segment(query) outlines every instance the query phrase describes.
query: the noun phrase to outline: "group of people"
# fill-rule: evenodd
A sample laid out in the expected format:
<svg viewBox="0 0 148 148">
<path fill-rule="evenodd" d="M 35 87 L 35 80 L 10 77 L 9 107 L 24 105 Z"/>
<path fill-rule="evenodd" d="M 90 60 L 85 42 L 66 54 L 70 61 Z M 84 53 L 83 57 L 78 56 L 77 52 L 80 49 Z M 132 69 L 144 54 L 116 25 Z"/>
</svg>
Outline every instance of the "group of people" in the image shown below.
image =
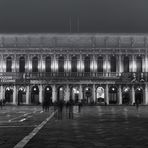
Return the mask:
<svg viewBox="0 0 148 148">
<path fill-rule="evenodd" d="M 54 111 L 57 111 L 55 115 L 55 119 L 56 118 L 61 120 L 63 117 L 63 109 L 65 106 L 66 113 L 66 117 L 70 119 L 73 119 L 74 115 L 73 117 L 73 110 L 74 102 L 71 98 L 69 101 L 65 102 L 62 100 L 61 100 L 54 102 L 53 106 L 54 104 Z M 82 103 L 78 103 L 78 110 L 80 114 L 81 111 Z"/>
<path fill-rule="evenodd" d="M 52 101 L 49 99 L 50 100 L 46 99 L 45 99 L 42 104 L 43 111 L 49 111 L 49 107 L 52 105 Z"/>
</svg>

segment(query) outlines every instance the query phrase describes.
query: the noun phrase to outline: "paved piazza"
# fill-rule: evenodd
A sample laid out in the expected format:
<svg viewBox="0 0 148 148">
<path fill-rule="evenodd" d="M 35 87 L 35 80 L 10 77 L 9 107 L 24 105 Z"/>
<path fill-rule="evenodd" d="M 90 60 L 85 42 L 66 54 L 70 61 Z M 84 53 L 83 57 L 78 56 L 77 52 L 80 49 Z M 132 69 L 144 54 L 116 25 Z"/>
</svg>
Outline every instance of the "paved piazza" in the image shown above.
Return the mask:
<svg viewBox="0 0 148 148">
<path fill-rule="evenodd" d="M 148 106 L 140 106 L 139 111 L 137 111 L 135 106 L 91 106 L 83 107 L 81 113 L 78 113 L 77 108 L 78 107 L 74 107 L 74 119 L 68 119 L 65 109 L 63 112 L 63 120 L 58 120 L 54 117 L 47 120 L 52 114 L 54 108 L 51 108 L 49 112 L 43 112 L 41 107 L 27 106 L 29 107 L 23 106 L 18 107 L 12 106 L 5 106 L 0 112 L 0 148 L 9 148 L 14 147 L 26 136 L 27 136 L 44 121 L 46 121 L 44 125 L 24 147 L 27 148 L 75 148 L 111 148 L 109 147 L 118 148 L 148 148 Z"/>
</svg>

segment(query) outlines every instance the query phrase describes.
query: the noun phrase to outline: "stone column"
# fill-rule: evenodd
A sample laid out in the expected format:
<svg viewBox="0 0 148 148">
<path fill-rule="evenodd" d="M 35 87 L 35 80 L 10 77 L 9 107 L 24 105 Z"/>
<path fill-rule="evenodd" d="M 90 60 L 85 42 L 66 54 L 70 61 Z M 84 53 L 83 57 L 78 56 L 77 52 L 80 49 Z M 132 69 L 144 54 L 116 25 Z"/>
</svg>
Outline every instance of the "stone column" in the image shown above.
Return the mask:
<svg viewBox="0 0 148 148">
<path fill-rule="evenodd" d="M 14 84 L 13 91 L 13 104 L 16 104 L 16 98 L 17 100 L 16 96 L 17 98 L 17 93 L 16 86 Z"/>
<path fill-rule="evenodd" d="M 144 104 L 147 105 L 148 103 L 148 84 L 145 84 L 145 89 L 144 93 L 145 91 L 144 100 Z"/>
<path fill-rule="evenodd" d="M 118 89 L 119 97 L 119 105 L 122 104 L 122 92 L 121 85 L 119 85 L 119 91 Z"/>
<path fill-rule="evenodd" d="M 17 61 L 16 54 L 13 59 L 12 66 L 12 72 L 16 72 L 16 65 Z"/>
<path fill-rule="evenodd" d="M 143 65 L 146 65 L 142 67 L 145 67 L 145 72 L 148 72 L 148 56 L 146 54 L 145 57 L 145 62 L 144 60 L 145 64 Z"/>
<path fill-rule="evenodd" d="M 29 98 L 30 94 L 28 93 L 30 93 L 29 88 L 29 86 L 27 86 L 26 91 L 26 104 L 29 104 Z"/>
<path fill-rule="evenodd" d="M 1 84 L 0 89 L 0 100 L 4 99 L 3 96 L 3 86 Z"/>
<path fill-rule="evenodd" d="M 56 86 L 54 84 L 52 87 L 52 102 L 55 102 L 57 99 L 57 93 Z"/>
<path fill-rule="evenodd" d="M 84 64 L 82 55 L 80 53 L 80 72 L 83 73 L 84 71 Z"/>
<path fill-rule="evenodd" d="M 70 98 L 70 90 L 69 85 L 66 85 L 66 96 L 65 101 L 68 101 Z"/>
<path fill-rule="evenodd" d="M 94 104 L 96 101 L 96 88 L 94 83 L 93 85 L 93 98 Z"/>
<path fill-rule="evenodd" d="M 135 90 L 133 85 L 132 88 L 132 104 L 135 103 Z"/>
<path fill-rule="evenodd" d="M 105 92 L 106 99 L 106 103 L 109 104 L 109 91 L 108 84 L 106 84 L 106 89 L 105 90 L 106 94 Z"/>
<path fill-rule="evenodd" d="M 82 86 L 80 83 L 79 90 L 79 99 L 82 100 L 83 99 L 83 95 Z"/>
<path fill-rule="evenodd" d="M 1 55 L 0 64 L 0 72 L 3 72 L 3 61 L 4 63 L 3 59 L 3 55 Z"/>
<path fill-rule="evenodd" d="M 123 71 L 123 64 L 121 55 L 119 55 L 118 67 L 120 67 L 118 69 L 120 70 L 118 71 L 120 76 Z"/>
<path fill-rule="evenodd" d="M 135 55 L 132 55 L 132 63 L 131 72 L 136 72 L 136 66 Z"/>
<path fill-rule="evenodd" d="M 106 70 L 105 68 L 106 74 L 106 76 L 109 76 L 110 68 L 110 64 L 109 57 L 110 56 L 106 55 L 105 66 Z"/>
<path fill-rule="evenodd" d="M 43 101 L 43 86 L 41 84 L 39 87 L 39 102 L 42 103 Z"/>
</svg>

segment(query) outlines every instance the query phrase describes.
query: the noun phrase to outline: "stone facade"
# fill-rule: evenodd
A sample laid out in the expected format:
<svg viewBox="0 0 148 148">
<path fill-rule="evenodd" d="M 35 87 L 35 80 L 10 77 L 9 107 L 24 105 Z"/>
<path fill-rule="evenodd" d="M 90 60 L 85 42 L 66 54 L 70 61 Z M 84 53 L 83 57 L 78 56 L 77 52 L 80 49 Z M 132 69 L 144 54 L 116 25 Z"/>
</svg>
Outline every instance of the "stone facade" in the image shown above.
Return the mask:
<svg viewBox="0 0 148 148">
<path fill-rule="evenodd" d="M 137 100 L 142 104 L 148 104 L 148 85 L 147 81 L 148 65 L 148 35 L 146 34 L 0 34 L 0 76 L 1 80 L 0 93 L 0 99 L 6 99 L 9 104 L 35 104 L 42 103 L 44 99 L 49 99 L 53 102 L 60 99 L 67 101 L 71 98 L 76 102 L 81 101 L 85 103 L 100 104 L 105 102 L 107 104 L 133 104 Z"/>
</svg>

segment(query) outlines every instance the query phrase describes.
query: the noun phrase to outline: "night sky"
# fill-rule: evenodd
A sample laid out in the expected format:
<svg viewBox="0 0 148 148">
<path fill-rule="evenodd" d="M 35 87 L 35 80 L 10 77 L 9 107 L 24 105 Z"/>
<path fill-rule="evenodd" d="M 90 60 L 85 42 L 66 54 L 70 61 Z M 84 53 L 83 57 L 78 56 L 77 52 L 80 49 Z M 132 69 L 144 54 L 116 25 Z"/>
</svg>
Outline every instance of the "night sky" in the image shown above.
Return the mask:
<svg viewBox="0 0 148 148">
<path fill-rule="evenodd" d="M 33 32 L 31 33 L 38 32 L 70 32 L 69 18 L 71 17 L 71 32 L 78 32 L 77 21 L 79 17 L 79 32 L 87 32 L 110 33 L 148 33 L 148 0 L 0 0 L 0 33 L 26 33 Z"/>
</svg>

